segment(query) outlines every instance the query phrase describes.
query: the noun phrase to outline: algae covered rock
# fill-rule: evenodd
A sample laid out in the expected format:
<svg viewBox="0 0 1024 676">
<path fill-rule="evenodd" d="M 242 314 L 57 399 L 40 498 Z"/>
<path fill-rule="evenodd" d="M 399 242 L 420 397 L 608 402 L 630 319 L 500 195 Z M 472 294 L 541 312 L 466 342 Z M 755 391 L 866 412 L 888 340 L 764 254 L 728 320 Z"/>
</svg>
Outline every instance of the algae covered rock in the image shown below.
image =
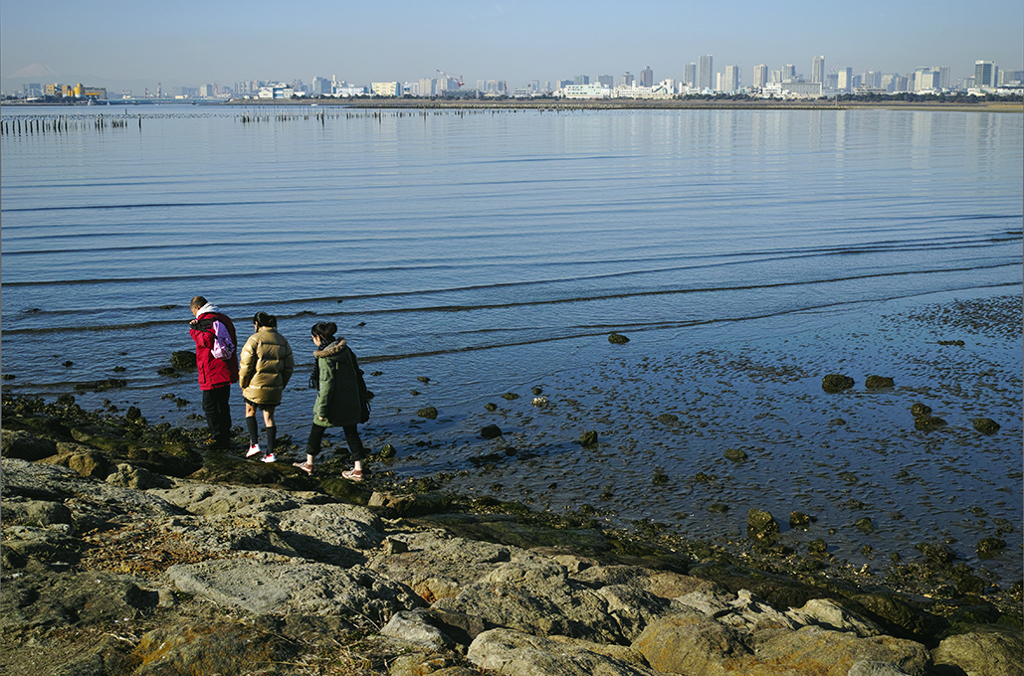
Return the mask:
<svg viewBox="0 0 1024 676">
<path fill-rule="evenodd" d="M 437 418 L 438 412 L 436 408 L 431 406 L 417 410 L 417 416 L 423 418 L 432 420 Z"/>
<path fill-rule="evenodd" d="M 822 382 L 822 389 L 828 393 L 839 393 L 854 386 L 855 382 L 852 378 L 845 375 L 837 374 L 830 374 L 823 377 Z"/>
<path fill-rule="evenodd" d="M 724 451 L 724 457 L 729 460 L 735 462 L 741 462 L 747 460 L 748 456 L 746 452 L 740 449 L 729 448 Z"/>
<path fill-rule="evenodd" d="M 492 424 L 482 428 L 480 432 L 480 436 L 485 439 L 493 439 L 502 436 L 502 431 L 499 426 Z"/>
<path fill-rule="evenodd" d="M 597 445 L 598 441 L 598 435 L 596 431 L 592 430 L 589 430 L 582 433 L 579 439 L 580 445 L 584 447 L 592 447 Z"/>
<path fill-rule="evenodd" d="M 994 421 L 988 418 L 976 418 L 972 420 L 972 424 L 975 430 L 983 434 L 989 435 L 993 435 L 1000 429 L 1000 425 Z"/>
<path fill-rule="evenodd" d="M 931 407 L 919 402 L 912 404 L 910 411 L 915 418 L 930 415 L 932 411 Z"/>
<path fill-rule="evenodd" d="M 778 523 L 769 512 L 755 508 L 751 508 L 748 512 L 747 523 L 748 538 L 759 540 L 772 540 L 780 531 L 780 527 Z"/>
<path fill-rule="evenodd" d="M 915 418 L 915 429 L 922 431 L 931 431 L 942 428 L 947 424 L 945 420 L 936 416 L 927 415 L 923 415 Z"/>
<path fill-rule="evenodd" d="M 613 344 L 623 344 L 627 343 L 631 340 L 627 337 L 613 331 L 608 337 L 609 342 Z"/>
<path fill-rule="evenodd" d="M 894 382 L 893 378 L 874 375 L 870 375 L 866 380 L 865 385 L 867 389 L 873 389 L 894 388 Z"/>
</svg>

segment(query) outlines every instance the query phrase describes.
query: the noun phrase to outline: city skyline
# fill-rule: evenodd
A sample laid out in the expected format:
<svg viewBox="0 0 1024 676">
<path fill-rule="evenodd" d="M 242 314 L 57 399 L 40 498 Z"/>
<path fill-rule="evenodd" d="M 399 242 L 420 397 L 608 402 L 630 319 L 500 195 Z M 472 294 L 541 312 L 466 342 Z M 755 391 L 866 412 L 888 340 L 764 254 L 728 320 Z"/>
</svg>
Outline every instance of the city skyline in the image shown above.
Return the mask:
<svg viewBox="0 0 1024 676">
<path fill-rule="evenodd" d="M 906 74 L 922 67 L 948 66 L 952 83 L 972 76 L 976 60 L 994 61 L 1003 71 L 1024 69 L 1024 4 L 1007 0 L 984 0 L 969 7 L 943 0 L 927 9 L 871 0 L 858 6 L 854 17 L 827 5 L 796 0 L 774 5 L 737 0 L 710 7 L 682 7 L 670 2 L 608 3 L 510 1 L 497 3 L 384 1 L 370 6 L 298 1 L 285 12 L 263 0 L 247 3 L 185 0 L 171 7 L 105 0 L 95 2 L 0 0 L 0 77 L 4 90 L 19 88 L 23 82 L 84 82 L 117 90 L 198 85 L 215 82 L 228 86 L 247 79 L 311 80 L 315 75 L 354 82 L 413 81 L 445 72 L 470 84 L 478 80 L 503 80 L 511 89 L 533 80 L 556 81 L 581 74 L 620 77 L 628 70 L 639 80 L 645 68 L 652 68 L 654 81 L 684 79 L 687 67 L 705 55 L 715 56 L 710 83 L 730 65 L 741 69 L 741 85 L 749 85 L 756 66 L 767 63 L 769 72 L 790 64 L 810 82 L 815 75 L 813 60 L 824 55 L 824 73 L 834 68 Z M 724 15 L 730 18 L 728 30 L 714 30 Z"/>
</svg>

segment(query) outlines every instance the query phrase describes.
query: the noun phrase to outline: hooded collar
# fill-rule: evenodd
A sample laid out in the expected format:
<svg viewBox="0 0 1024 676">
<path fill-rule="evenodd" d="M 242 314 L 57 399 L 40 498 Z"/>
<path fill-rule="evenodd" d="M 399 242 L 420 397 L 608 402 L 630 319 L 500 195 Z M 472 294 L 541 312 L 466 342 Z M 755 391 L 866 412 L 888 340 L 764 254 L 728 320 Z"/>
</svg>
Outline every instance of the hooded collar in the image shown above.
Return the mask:
<svg viewBox="0 0 1024 676">
<path fill-rule="evenodd" d="M 347 344 L 345 339 L 341 338 L 332 343 L 313 352 L 315 358 L 326 358 L 335 356 L 339 354 L 343 351 Z"/>
<path fill-rule="evenodd" d="M 200 308 L 196 315 L 197 317 L 205 314 L 216 313 L 220 313 L 219 307 L 212 304 L 208 302 L 207 304 Z"/>
</svg>

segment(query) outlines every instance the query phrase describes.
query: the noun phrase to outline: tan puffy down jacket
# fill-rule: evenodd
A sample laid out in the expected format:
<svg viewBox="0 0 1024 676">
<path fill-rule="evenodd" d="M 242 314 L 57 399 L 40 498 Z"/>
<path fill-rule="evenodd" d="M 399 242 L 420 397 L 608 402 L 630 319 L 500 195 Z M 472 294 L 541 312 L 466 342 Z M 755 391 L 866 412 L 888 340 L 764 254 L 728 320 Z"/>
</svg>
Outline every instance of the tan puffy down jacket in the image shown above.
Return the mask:
<svg viewBox="0 0 1024 676">
<path fill-rule="evenodd" d="M 255 404 L 276 405 L 280 404 L 283 390 L 286 386 L 294 370 L 294 363 L 292 351 L 287 340 L 274 329 L 267 327 L 262 327 L 247 340 L 240 354 L 239 383 L 242 388 L 244 398 Z"/>
</svg>

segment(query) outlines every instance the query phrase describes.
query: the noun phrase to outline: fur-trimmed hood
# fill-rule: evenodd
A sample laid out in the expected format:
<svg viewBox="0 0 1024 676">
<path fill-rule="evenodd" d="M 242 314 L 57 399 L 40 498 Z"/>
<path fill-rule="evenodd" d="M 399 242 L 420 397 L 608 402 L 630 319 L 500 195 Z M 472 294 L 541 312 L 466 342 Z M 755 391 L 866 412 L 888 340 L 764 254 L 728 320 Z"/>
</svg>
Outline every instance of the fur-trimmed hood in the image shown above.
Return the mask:
<svg viewBox="0 0 1024 676">
<path fill-rule="evenodd" d="M 317 358 L 329 358 L 337 356 L 343 351 L 347 344 L 345 339 L 341 338 L 332 343 L 317 350 L 312 354 Z"/>
</svg>

